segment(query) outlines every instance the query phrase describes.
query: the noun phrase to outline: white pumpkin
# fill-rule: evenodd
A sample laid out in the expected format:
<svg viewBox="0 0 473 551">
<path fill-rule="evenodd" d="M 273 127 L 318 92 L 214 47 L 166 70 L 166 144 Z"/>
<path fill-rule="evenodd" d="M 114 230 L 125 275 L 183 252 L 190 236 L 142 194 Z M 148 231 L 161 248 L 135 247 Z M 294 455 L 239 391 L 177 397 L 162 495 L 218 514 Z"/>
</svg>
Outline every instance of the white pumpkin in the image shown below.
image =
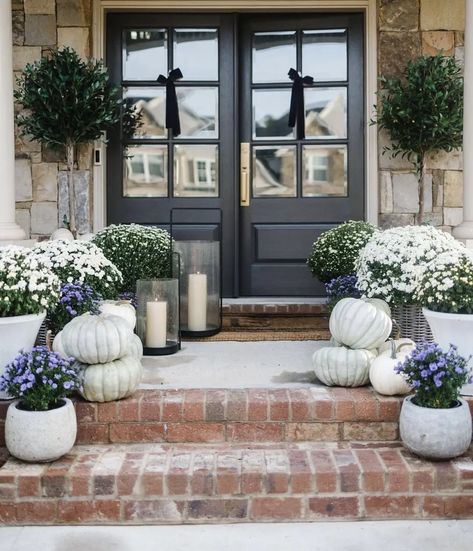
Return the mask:
<svg viewBox="0 0 473 551">
<path fill-rule="evenodd" d="M 116 316 L 121 317 L 128 322 L 132 330 L 134 330 L 136 325 L 136 311 L 132 304 L 128 301 L 118 301 L 108 300 L 101 303 L 99 307 L 100 312 L 105 316 L 112 315 Z"/>
<path fill-rule="evenodd" d="M 392 340 L 387 342 L 391 348 L 378 355 L 371 365 L 369 375 L 371 384 L 376 391 L 381 394 L 390 396 L 395 395 L 405 395 L 411 392 L 412 389 L 405 379 L 401 374 L 395 372 L 395 367 L 407 357 L 411 353 L 415 346 L 413 341 L 402 343 L 398 345 Z M 411 339 L 402 339 L 406 341 Z"/>
<path fill-rule="evenodd" d="M 332 336 L 329 341 L 329 346 L 334 347 L 339 347 L 343 346 L 342 344 L 337 341 L 337 340 L 332 337 L 334 336 Z"/>
<path fill-rule="evenodd" d="M 355 387 L 366 385 L 369 381 L 369 370 L 371 363 L 376 356 L 373 351 L 360 349 L 354 350 L 342 346 L 340 347 L 324 347 L 316 351 L 313 355 L 313 365 L 315 374 L 320 381 L 329 386 Z"/>
<path fill-rule="evenodd" d="M 64 350 L 62 342 L 62 331 L 61 331 L 59 332 L 58 332 L 53 341 L 52 347 L 53 351 L 57 353 L 63 357 L 66 358 L 67 356 L 66 352 Z"/>
<path fill-rule="evenodd" d="M 59 228 L 54 231 L 50 236 L 50 240 L 59 240 L 70 241 L 74 241 L 74 236 L 70 230 L 66 228 Z"/>
<path fill-rule="evenodd" d="M 105 317 L 100 315 L 94 315 L 87 313 L 75 318 L 64 327 L 61 336 L 62 347 L 67 356 L 72 356 L 82 363 L 90 364 L 107 363 L 123 357 L 128 354 L 130 340 L 132 333 L 129 323 L 120 317 L 110 315 Z"/>
<path fill-rule="evenodd" d="M 81 394 L 87 401 L 102 402 L 107 402 L 121 399 L 129 396 L 134 393 L 141 381 L 142 375 L 142 366 L 140 361 L 136 358 L 132 356 L 127 356 L 108 363 L 103 364 L 87 365 L 81 364 L 81 377 L 82 387 Z"/>
<path fill-rule="evenodd" d="M 402 350 L 409 348 L 403 345 L 410 345 L 411 351 L 417 344 L 412 340 L 408 338 L 393 339 L 395 340 L 390 339 L 383 343 L 378 349 L 378 355 L 379 355 L 385 352 L 392 352 L 392 344 L 393 342 L 397 350 Z M 402 349 L 400 348 L 402 344 Z"/>
<path fill-rule="evenodd" d="M 129 345 L 128 355 L 130 355 L 138 359 L 139 360 L 141 360 L 143 356 L 143 345 L 141 339 L 136 334 L 132 334 L 130 338 Z"/>
<path fill-rule="evenodd" d="M 346 298 L 339 301 L 335 306 L 331 314 L 329 322 L 330 331 L 335 340 L 350 348 L 357 349 L 373 349 L 377 348 L 387 339 L 391 332 L 392 328 L 392 323 L 390 318 L 385 312 L 369 303 L 360 299 Z"/>
<path fill-rule="evenodd" d="M 376 298 L 363 298 L 362 300 L 371 304 L 374 306 L 387 314 L 390 319 L 392 316 L 391 310 L 387 302 L 382 299 Z"/>
</svg>

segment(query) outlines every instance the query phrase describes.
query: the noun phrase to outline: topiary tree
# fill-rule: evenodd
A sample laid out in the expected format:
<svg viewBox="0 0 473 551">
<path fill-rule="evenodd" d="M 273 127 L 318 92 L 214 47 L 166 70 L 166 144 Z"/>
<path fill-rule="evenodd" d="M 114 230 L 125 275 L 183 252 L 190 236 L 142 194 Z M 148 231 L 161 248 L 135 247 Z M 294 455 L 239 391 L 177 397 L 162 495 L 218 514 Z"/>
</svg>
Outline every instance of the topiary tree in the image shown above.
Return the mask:
<svg viewBox="0 0 473 551">
<path fill-rule="evenodd" d="M 453 58 L 439 55 L 434 57 L 424 56 L 408 63 L 403 78 L 388 79 L 381 76 L 381 88 L 378 94 L 379 100 L 376 110 L 376 119 L 372 123 L 377 123 L 379 127 L 387 130 L 393 143 L 385 147 L 383 153 L 390 152 L 393 157 L 401 156 L 408 159 L 414 166 L 419 181 L 419 210 L 416 223 L 422 223 L 424 215 L 424 181 L 426 156 L 430 153 L 441 151 L 450 151 L 462 146 L 463 113 L 463 80 L 459 66 Z"/>
<path fill-rule="evenodd" d="M 28 64 L 18 79 L 14 98 L 27 110 L 18 117 L 17 121 L 22 133 L 55 150 L 65 150 L 69 176 L 68 181 L 70 224 L 71 231 L 75 234 L 76 228 L 74 197 L 74 160 L 76 147 L 101 138 L 105 132 L 123 120 L 123 126 L 130 134 L 139 123 L 138 115 L 131 106 L 122 100 L 120 89 L 111 83 L 106 69 L 102 61 L 90 59 L 83 61 L 71 47 L 51 52 L 51 54 L 32 64 Z"/>
</svg>

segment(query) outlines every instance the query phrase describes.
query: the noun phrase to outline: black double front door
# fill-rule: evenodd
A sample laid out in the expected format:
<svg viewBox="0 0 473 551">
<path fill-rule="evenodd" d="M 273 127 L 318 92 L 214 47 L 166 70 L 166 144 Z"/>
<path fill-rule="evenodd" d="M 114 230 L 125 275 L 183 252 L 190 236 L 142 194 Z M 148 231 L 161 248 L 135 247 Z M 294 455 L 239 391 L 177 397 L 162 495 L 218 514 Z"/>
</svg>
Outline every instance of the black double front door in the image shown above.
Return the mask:
<svg viewBox="0 0 473 551">
<path fill-rule="evenodd" d="M 107 63 L 113 80 L 123 88 L 124 97 L 141 112 L 141 126 L 130 135 L 126 124 L 110 135 L 107 153 L 107 222 L 151 224 L 169 228 L 173 218 L 176 237 L 202 239 L 213 237 L 222 240 L 224 296 L 316 296 L 324 293 L 320 284 L 311 277 L 305 262 L 315 238 L 323 231 L 347 219 L 364 218 L 364 113 L 363 18 L 361 14 L 246 15 L 210 14 L 120 13 L 107 14 Z M 166 128 L 166 85 L 163 78 L 179 68 L 183 76 L 174 82 L 180 121 L 180 134 Z M 299 86 L 293 93 L 293 81 L 304 77 L 303 104 Z M 291 103 L 298 116 L 289 126 Z"/>
</svg>

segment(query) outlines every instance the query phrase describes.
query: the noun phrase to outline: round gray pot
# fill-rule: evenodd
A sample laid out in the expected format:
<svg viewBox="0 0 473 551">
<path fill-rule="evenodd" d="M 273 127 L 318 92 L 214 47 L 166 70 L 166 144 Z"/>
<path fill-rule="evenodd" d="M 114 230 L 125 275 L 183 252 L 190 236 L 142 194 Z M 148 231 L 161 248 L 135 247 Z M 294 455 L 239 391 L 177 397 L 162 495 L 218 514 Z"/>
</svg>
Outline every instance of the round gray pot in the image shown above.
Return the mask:
<svg viewBox="0 0 473 551">
<path fill-rule="evenodd" d="M 472 419 L 468 404 L 463 399 L 459 399 L 459 406 L 446 409 L 438 409 L 421 407 L 412 402 L 413 396 L 409 396 L 404 399 L 400 416 L 400 436 L 405 446 L 414 453 L 420 456 L 433 459 L 446 459 L 455 457 L 464 453 L 470 445 L 472 437 Z"/>
</svg>

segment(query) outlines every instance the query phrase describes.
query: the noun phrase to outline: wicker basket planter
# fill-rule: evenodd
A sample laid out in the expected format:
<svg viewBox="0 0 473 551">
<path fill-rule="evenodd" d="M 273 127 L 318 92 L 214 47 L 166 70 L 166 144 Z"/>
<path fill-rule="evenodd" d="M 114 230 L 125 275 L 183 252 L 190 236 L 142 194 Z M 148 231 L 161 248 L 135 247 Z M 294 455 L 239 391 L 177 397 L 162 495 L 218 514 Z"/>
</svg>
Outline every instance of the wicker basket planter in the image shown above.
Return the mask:
<svg viewBox="0 0 473 551">
<path fill-rule="evenodd" d="M 47 346 L 52 350 L 52 343 L 54 339 L 55 335 L 49 327 L 50 324 L 48 319 L 46 318 L 43 322 L 38 333 L 36 341 L 36 345 L 41 346 Z"/>
<path fill-rule="evenodd" d="M 428 323 L 422 312 L 422 307 L 419 305 L 397 305 L 392 307 L 392 317 L 395 321 L 399 329 L 401 337 L 411 339 L 415 342 L 433 342 L 434 339 Z"/>
</svg>

